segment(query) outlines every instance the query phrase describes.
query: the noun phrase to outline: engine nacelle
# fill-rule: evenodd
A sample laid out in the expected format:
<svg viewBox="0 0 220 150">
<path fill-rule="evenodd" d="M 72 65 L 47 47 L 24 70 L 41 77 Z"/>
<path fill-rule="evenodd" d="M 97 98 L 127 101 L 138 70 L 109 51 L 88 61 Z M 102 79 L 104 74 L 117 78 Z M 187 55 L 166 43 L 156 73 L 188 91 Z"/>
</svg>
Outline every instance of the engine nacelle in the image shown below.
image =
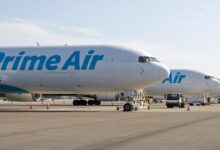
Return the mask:
<svg viewBox="0 0 220 150">
<path fill-rule="evenodd" d="M 6 97 L 8 101 L 16 101 L 20 102 L 19 101 L 23 102 L 28 101 L 38 101 L 42 100 L 42 94 L 37 94 L 25 93 L 19 94 L 15 93 L 11 93 L 9 94 L 5 94 L 5 98 Z"/>
<path fill-rule="evenodd" d="M 33 101 L 39 101 L 43 100 L 43 98 L 42 94 L 32 94 L 32 97 Z"/>
</svg>

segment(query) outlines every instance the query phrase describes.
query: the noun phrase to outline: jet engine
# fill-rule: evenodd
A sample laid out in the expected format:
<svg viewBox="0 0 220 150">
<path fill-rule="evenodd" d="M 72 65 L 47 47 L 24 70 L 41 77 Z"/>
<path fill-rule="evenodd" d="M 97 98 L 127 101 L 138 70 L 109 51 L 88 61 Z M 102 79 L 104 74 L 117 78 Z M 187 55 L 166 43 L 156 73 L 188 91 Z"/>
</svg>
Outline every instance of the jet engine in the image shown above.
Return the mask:
<svg viewBox="0 0 220 150">
<path fill-rule="evenodd" d="M 4 94 L 8 101 L 16 101 L 20 102 L 19 101 L 23 102 L 28 101 L 38 101 L 42 100 L 42 94 L 38 94 L 24 93 L 20 94 L 14 93 L 7 94 L 9 93 L 5 94 Z"/>
</svg>

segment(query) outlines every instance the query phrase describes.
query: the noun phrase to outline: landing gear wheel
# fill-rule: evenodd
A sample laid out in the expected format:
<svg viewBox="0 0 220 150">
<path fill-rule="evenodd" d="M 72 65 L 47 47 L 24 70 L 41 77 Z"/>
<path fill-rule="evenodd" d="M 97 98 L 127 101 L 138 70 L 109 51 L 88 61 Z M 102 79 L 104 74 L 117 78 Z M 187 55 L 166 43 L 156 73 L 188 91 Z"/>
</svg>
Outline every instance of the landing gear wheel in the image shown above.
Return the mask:
<svg viewBox="0 0 220 150">
<path fill-rule="evenodd" d="M 128 111 L 126 112 L 131 111 L 132 111 L 134 107 L 133 106 L 131 103 L 126 103 L 123 107 L 124 111 Z"/>
<path fill-rule="evenodd" d="M 79 106 L 80 105 L 80 101 L 78 100 L 74 100 L 73 103 L 74 106 Z"/>
<path fill-rule="evenodd" d="M 88 103 L 88 105 L 92 106 L 93 104 L 94 106 L 94 100 L 89 100 Z"/>
<path fill-rule="evenodd" d="M 169 105 L 167 105 L 167 108 L 173 108 L 173 106 Z"/>
<path fill-rule="evenodd" d="M 85 106 L 87 105 L 87 101 L 85 100 L 80 100 L 80 105 Z"/>
</svg>

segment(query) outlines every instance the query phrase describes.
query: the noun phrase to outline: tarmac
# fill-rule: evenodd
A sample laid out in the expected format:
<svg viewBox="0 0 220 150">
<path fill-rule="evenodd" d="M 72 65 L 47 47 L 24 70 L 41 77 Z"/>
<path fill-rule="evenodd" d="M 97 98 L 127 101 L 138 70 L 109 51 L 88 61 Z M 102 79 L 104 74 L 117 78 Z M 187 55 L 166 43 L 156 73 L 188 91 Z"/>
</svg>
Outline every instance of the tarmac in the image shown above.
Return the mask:
<svg viewBox="0 0 220 150">
<path fill-rule="evenodd" d="M 133 150 L 131 149 L 140 150 L 219 150 L 220 146 L 219 142 L 220 136 L 220 104 L 209 106 L 198 106 L 190 107 L 190 111 L 183 109 L 173 108 L 175 109 L 168 109 L 162 104 L 153 104 L 150 110 L 144 109 L 134 112 L 128 112 L 116 111 L 116 106 L 112 105 L 113 104 L 102 106 L 82 106 L 74 107 L 67 104 L 59 105 L 50 103 L 48 110 L 47 108 L 48 104 L 39 104 L 33 103 L 32 109 L 30 109 L 30 103 L 5 103 L 0 105 L 0 150 L 9 150 L 13 149 L 20 150 L 76 150 Z"/>
</svg>

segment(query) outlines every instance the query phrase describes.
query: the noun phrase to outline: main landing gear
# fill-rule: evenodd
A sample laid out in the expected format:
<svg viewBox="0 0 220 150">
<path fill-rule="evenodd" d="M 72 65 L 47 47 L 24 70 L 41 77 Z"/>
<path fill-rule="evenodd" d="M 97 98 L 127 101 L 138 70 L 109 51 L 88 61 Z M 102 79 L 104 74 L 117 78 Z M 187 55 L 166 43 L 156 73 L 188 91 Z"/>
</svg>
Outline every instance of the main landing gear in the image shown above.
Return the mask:
<svg viewBox="0 0 220 150">
<path fill-rule="evenodd" d="M 90 106 L 94 105 L 98 106 L 101 105 L 101 101 L 95 100 L 74 100 L 73 103 L 74 106 L 84 106 L 89 105 Z"/>
</svg>

